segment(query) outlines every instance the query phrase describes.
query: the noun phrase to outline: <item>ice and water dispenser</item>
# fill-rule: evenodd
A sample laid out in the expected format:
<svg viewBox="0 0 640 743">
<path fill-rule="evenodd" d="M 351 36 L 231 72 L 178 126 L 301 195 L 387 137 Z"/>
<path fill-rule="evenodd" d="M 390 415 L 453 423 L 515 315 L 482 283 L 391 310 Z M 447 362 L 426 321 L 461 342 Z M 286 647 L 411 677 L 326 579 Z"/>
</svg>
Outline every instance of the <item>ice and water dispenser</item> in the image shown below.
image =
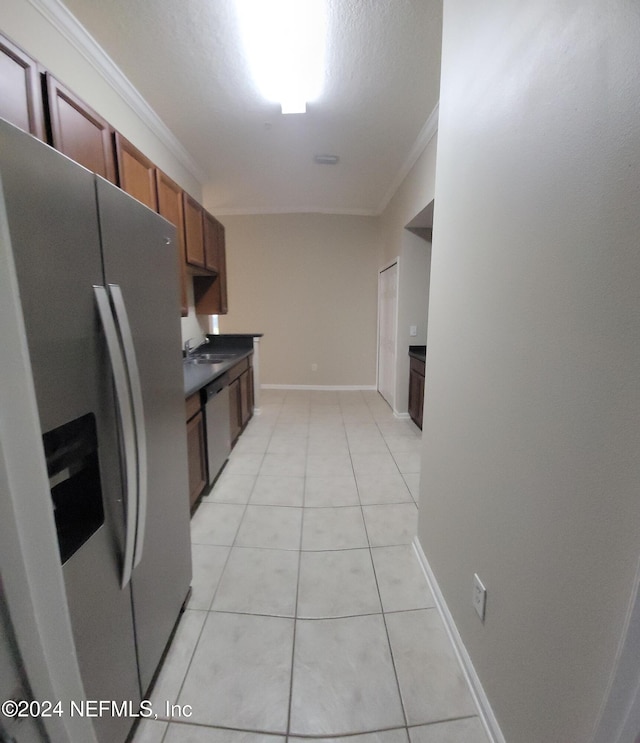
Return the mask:
<svg viewBox="0 0 640 743">
<path fill-rule="evenodd" d="M 96 423 L 94 414 L 87 414 L 48 432 L 43 435 L 43 440 L 61 558 L 63 564 L 104 524 L 104 515 L 99 467 Z"/>
</svg>

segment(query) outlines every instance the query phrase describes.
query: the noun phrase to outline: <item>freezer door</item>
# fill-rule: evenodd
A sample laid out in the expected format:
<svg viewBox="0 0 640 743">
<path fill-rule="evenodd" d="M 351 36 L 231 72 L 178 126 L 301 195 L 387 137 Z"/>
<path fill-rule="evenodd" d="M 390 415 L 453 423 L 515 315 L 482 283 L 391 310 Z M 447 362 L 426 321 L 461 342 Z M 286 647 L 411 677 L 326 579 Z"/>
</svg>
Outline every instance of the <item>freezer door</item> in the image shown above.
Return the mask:
<svg viewBox="0 0 640 743">
<path fill-rule="evenodd" d="M 114 295 L 121 294 L 133 343 L 142 397 L 146 455 L 146 520 L 142 553 L 132 575 L 133 601 L 141 687 L 146 692 L 161 659 L 188 592 L 191 579 L 188 484 L 180 321 L 180 306 L 175 227 L 106 181 L 98 177 L 97 186 L 103 256 L 106 280 Z"/>
<path fill-rule="evenodd" d="M 123 511 L 118 429 L 108 359 L 94 301 L 93 284 L 103 284 L 97 210 L 93 175 L 44 144 L 0 120 L 0 175 L 27 334 L 42 434 L 58 429 L 73 431 L 64 425 L 90 415 L 95 421 L 96 451 L 105 522 L 91 534 L 64 564 L 63 570 L 78 659 L 88 699 L 140 700 L 130 590 L 121 590 L 120 582 L 123 530 Z M 94 720 L 96 731 L 102 743 L 124 741 L 131 724 L 131 719 L 103 717 Z M 44 447 L 24 455 L 45 458 Z"/>
</svg>

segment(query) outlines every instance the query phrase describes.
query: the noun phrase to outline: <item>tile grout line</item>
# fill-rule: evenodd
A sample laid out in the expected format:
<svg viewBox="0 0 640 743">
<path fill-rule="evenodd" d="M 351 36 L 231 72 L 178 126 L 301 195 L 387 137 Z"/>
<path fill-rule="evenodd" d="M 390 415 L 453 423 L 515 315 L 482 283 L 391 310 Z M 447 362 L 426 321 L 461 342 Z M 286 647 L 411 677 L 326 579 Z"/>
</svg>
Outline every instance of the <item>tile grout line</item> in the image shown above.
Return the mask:
<svg viewBox="0 0 640 743">
<path fill-rule="evenodd" d="M 302 552 L 302 546 L 304 527 L 305 504 L 306 498 L 306 468 L 309 445 L 309 437 L 308 434 L 306 440 L 307 442 L 305 452 L 305 474 L 303 486 L 303 493 L 299 542 L 296 588 L 293 623 L 293 633 L 291 655 L 291 668 L 289 686 L 289 695 L 287 715 L 286 729 L 285 733 L 287 742 L 290 734 L 293 697 L 296 640 L 298 624 L 298 606 L 300 587 Z"/>
<path fill-rule="evenodd" d="M 400 685 L 399 678 L 388 629 L 384 607 L 382 600 L 377 572 L 373 558 L 372 549 L 366 522 L 363 512 L 363 520 L 365 523 L 365 528 L 367 535 L 367 539 L 369 543 L 369 555 L 372 567 L 381 608 L 381 615 L 385 630 L 386 638 L 395 678 L 396 686 L 404 720 L 405 731 L 409 738 L 408 727 L 408 718 L 404 700 Z M 360 493 L 358 487 L 358 496 L 360 499 Z"/>
<path fill-rule="evenodd" d="M 387 643 L 394 673 L 395 680 L 404 720 L 404 729 L 408 739 L 409 736 L 408 720 L 403 697 L 401 692 L 397 670 L 391 644 L 380 592 L 378 578 L 373 559 L 371 543 L 369 537 L 367 525 L 364 515 L 363 506 L 352 456 L 351 448 L 349 446 L 349 456 L 351 463 L 353 475 L 356 485 L 356 489 L 360 505 L 360 509 L 368 545 L 369 556 L 376 584 L 376 588 L 380 605 L 381 613 L 387 639 Z M 371 413 L 375 424 L 378 429 L 402 478 L 402 475 L 396 462 L 391 453 L 383 433 L 376 420 L 366 399 L 365 400 L 367 407 Z M 345 427 L 345 436 L 347 433 L 344 417 L 343 417 L 343 424 Z M 350 440 L 347 434 L 347 445 Z M 408 489 L 403 477 L 404 486 Z M 413 498 L 409 490 L 409 495 Z"/>
<path fill-rule="evenodd" d="M 212 608 L 221 583 L 231 555 L 232 551 L 236 545 L 238 534 L 245 516 L 258 480 L 260 469 L 264 460 L 269 443 L 273 435 L 273 430 L 269 435 L 269 439 L 265 448 L 265 452 L 261 456 L 261 462 L 257 472 L 252 486 L 249 492 L 242 514 L 235 532 L 233 541 L 229 548 L 229 552 L 226 559 L 211 600 L 208 611 L 209 612 L 215 611 Z"/>
</svg>

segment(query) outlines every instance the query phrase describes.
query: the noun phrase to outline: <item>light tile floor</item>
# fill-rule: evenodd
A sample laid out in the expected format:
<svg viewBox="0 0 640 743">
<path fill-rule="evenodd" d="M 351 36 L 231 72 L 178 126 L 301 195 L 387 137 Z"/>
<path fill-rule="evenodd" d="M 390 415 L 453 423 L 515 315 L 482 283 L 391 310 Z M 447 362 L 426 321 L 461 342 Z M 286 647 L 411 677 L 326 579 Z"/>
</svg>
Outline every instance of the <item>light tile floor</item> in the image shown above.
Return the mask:
<svg viewBox="0 0 640 743">
<path fill-rule="evenodd" d="M 411 544 L 416 531 L 421 432 L 410 422 L 396 419 L 377 392 L 264 391 L 260 415 L 253 418 L 238 442 L 219 481 L 192 518 L 193 592 L 151 697 L 155 709 L 164 711 L 166 703 L 191 706 L 193 714 L 142 722 L 134 743 L 301 743 L 311 739 L 334 743 L 487 743 L 487 738 Z"/>
</svg>

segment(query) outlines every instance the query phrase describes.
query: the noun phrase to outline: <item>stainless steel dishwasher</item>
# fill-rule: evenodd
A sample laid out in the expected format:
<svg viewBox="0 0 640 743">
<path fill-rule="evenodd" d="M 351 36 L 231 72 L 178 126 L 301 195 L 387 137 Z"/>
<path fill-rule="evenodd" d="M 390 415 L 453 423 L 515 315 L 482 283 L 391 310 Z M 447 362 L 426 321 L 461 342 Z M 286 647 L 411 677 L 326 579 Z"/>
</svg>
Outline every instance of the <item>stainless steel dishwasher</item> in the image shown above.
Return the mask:
<svg viewBox="0 0 640 743">
<path fill-rule="evenodd" d="M 205 411 L 208 472 L 209 487 L 213 484 L 223 467 L 231 451 L 230 430 L 230 420 L 228 374 L 224 374 L 202 389 L 202 401 Z"/>
</svg>

